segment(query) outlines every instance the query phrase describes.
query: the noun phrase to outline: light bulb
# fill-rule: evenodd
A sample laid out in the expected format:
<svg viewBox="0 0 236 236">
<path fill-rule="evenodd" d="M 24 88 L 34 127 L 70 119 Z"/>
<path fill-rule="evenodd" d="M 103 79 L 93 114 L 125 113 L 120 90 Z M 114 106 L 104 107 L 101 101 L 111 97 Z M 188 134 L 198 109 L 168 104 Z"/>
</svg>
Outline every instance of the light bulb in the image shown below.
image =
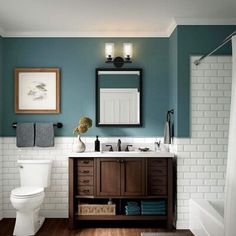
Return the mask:
<svg viewBox="0 0 236 236">
<path fill-rule="evenodd" d="M 126 58 L 127 60 L 127 58 L 131 59 L 132 57 L 133 50 L 132 49 L 132 43 L 123 43 L 123 50 L 124 58 Z"/>
<path fill-rule="evenodd" d="M 114 56 L 114 43 L 106 43 L 105 46 L 105 56 L 108 60 L 108 58 L 113 58 Z"/>
</svg>

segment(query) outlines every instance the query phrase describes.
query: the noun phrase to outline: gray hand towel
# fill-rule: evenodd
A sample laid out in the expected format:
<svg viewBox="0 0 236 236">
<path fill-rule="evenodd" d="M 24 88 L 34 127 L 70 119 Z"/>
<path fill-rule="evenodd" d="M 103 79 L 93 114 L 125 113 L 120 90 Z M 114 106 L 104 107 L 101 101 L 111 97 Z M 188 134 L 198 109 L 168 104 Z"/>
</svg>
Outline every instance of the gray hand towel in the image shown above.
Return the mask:
<svg viewBox="0 0 236 236">
<path fill-rule="evenodd" d="M 36 123 L 35 128 L 35 145 L 39 147 L 50 147 L 54 146 L 54 130 L 53 123 Z"/>
<path fill-rule="evenodd" d="M 17 147 L 33 147 L 34 145 L 34 134 L 35 136 L 34 128 L 34 124 L 32 123 L 17 123 L 16 132 L 16 143 Z"/>
<path fill-rule="evenodd" d="M 171 131 L 170 122 L 168 121 L 166 121 L 164 131 L 164 143 L 167 144 L 171 144 Z"/>
</svg>

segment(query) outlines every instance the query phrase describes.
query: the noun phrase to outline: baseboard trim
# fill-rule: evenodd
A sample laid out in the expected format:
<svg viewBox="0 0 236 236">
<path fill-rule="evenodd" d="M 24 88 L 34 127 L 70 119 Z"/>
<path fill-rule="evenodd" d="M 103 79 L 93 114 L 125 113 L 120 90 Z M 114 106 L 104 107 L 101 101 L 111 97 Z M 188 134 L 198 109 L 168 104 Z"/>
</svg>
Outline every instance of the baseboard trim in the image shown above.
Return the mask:
<svg viewBox="0 0 236 236">
<path fill-rule="evenodd" d="M 41 210 L 40 213 L 41 215 L 47 218 L 68 218 L 68 212 L 66 211 L 60 211 L 56 210 L 58 211 L 53 211 Z"/>
</svg>

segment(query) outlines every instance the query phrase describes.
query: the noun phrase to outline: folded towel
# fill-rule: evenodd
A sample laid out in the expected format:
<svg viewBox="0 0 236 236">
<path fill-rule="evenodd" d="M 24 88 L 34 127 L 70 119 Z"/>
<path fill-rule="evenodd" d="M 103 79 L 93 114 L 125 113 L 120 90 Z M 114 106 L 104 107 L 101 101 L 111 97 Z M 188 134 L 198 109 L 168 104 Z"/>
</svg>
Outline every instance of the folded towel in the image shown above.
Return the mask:
<svg viewBox="0 0 236 236">
<path fill-rule="evenodd" d="M 167 205 L 163 204 L 148 204 L 150 205 L 146 204 L 141 204 L 142 207 L 146 207 L 153 208 L 158 207 L 156 208 L 160 207 L 164 207 Z"/>
<path fill-rule="evenodd" d="M 126 206 L 125 209 L 129 211 L 139 211 L 140 209 L 140 207 L 130 207 Z"/>
<path fill-rule="evenodd" d="M 139 215 L 140 214 L 140 210 L 136 211 L 131 211 L 125 210 L 125 213 L 128 214 L 134 214 Z"/>
<path fill-rule="evenodd" d="M 126 212 L 126 215 L 140 215 L 140 213 L 135 213 L 131 212 L 130 214 L 130 212 Z"/>
<path fill-rule="evenodd" d="M 141 206 L 156 207 L 155 206 L 159 207 L 157 206 L 166 206 L 166 203 L 159 203 L 155 202 L 157 203 L 141 203 Z"/>
<path fill-rule="evenodd" d="M 35 128 L 35 145 L 39 147 L 50 147 L 54 146 L 54 130 L 53 123 L 36 123 Z"/>
<path fill-rule="evenodd" d="M 138 206 L 138 203 L 136 202 L 130 202 L 132 201 L 126 203 L 128 204 L 126 205 L 131 206 Z"/>
<path fill-rule="evenodd" d="M 140 211 L 133 211 L 125 210 L 126 213 L 135 213 L 140 214 Z"/>
<path fill-rule="evenodd" d="M 34 128 L 34 124 L 32 123 L 17 123 L 16 134 L 16 143 L 17 147 L 33 147 L 34 145 L 34 137 L 35 133 Z"/>
<path fill-rule="evenodd" d="M 141 206 L 142 209 L 146 209 L 155 210 L 166 209 L 166 206 Z"/>
<path fill-rule="evenodd" d="M 141 205 L 153 206 L 154 205 L 158 206 L 162 205 L 166 205 L 166 201 L 141 201 Z"/>
<path fill-rule="evenodd" d="M 148 209 L 142 208 L 142 211 L 146 211 L 155 212 L 166 211 L 166 208 L 158 209 Z"/>
<path fill-rule="evenodd" d="M 141 214 L 144 215 L 166 215 L 166 212 L 143 212 L 142 210 Z"/>
</svg>

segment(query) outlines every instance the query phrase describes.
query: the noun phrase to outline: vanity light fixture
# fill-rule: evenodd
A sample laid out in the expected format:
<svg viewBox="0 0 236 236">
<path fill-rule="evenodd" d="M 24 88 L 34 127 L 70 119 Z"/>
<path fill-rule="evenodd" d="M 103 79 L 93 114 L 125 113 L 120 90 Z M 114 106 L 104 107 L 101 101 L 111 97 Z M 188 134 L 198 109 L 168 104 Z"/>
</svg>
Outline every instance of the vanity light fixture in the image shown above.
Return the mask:
<svg viewBox="0 0 236 236">
<path fill-rule="evenodd" d="M 115 67 L 121 67 L 125 64 L 123 63 L 132 63 L 131 59 L 132 57 L 133 50 L 132 45 L 132 43 L 123 43 L 123 57 L 121 57 L 119 56 L 114 58 L 114 43 L 106 43 L 105 45 L 105 49 L 106 63 L 113 63 Z"/>
</svg>

